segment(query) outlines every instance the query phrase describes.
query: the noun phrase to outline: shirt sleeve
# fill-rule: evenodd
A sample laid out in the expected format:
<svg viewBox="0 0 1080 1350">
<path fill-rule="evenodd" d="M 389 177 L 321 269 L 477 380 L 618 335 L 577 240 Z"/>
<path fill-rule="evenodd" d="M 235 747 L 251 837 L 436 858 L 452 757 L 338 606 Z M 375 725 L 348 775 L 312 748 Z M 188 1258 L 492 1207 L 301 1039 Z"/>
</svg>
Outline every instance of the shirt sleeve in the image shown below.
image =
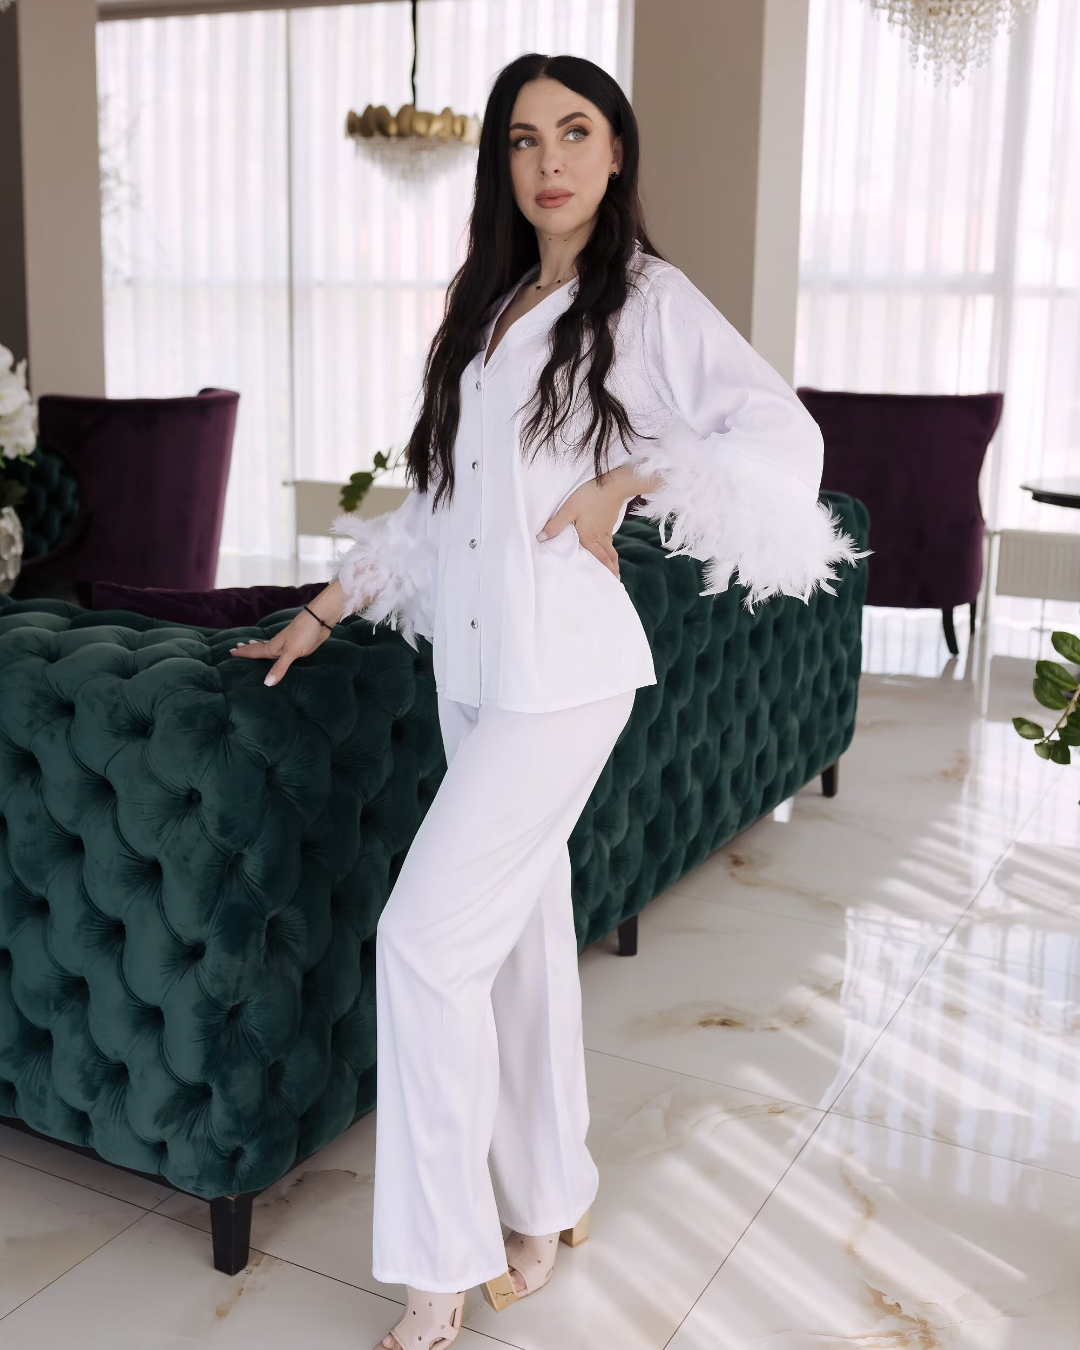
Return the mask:
<svg viewBox="0 0 1080 1350">
<path fill-rule="evenodd" d="M 782 594 L 808 601 L 816 587 L 832 594 L 837 564 L 864 557 L 818 496 L 823 464 L 821 431 L 786 382 L 682 273 L 674 269 L 653 281 L 645 298 L 643 348 L 647 378 L 670 420 L 656 439 L 635 439 L 630 447 L 636 473 L 662 475 L 661 488 L 645 494 L 645 516 L 658 522 L 662 543 L 674 554 L 687 554 L 705 563 L 706 595 L 726 591 L 732 578 L 747 588 L 746 607 Z"/>
<path fill-rule="evenodd" d="M 347 598 L 346 614 L 357 613 L 374 624 L 387 620 L 415 650 L 417 634 L 433 641 L 438 546 L 428 494 L 413 490 L 396 510 L 366 519 L 346 513 L 333 521 L 332 532 L 354 538 L 354 545 L 337 560 L 334 572 Z"/>
</svg>

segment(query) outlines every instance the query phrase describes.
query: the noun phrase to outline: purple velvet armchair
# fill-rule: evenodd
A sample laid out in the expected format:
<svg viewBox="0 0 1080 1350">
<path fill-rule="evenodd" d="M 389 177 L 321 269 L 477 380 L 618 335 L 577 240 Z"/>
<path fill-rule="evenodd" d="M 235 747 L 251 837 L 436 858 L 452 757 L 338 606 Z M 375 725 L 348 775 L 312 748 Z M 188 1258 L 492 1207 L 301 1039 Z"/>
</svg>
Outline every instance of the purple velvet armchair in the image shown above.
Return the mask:
<svg viewBox="0 0 1080 1350">
<path fill-rule="evenodd" d="M 107 581 L 131 585 L 206 590 L 214 585 L 239 394 L 226 390 L 204 389 L 195 397 L 168 399 L 106 399 L 44 394 L 39 401 L 39 445 L 59 456 L 77 481 L 78 511 L 70 529 L 47 552 L 25 562 L 16 590 L 17 596 L 61 595 L 87 604 L 92 582 Z"/>
<path fill-rule="evenodd" d="M 821 429 L 824 441 L 823 489 L 848 493 L 862 500 L 870 514 L 868 605 L 940 609 L 950 653 L 958 653 L 953 617 L 954 606 L 968 604 L 970 612 L 969 631 L 974 632 L 977 598 L 982 578 L 984 524 L 977 485 L 986 451 L 1000 420 L 1003 404 L 1002 393 L 956 396 L 840 393 L 801 387 L 796 392 Z"/>
</svg>

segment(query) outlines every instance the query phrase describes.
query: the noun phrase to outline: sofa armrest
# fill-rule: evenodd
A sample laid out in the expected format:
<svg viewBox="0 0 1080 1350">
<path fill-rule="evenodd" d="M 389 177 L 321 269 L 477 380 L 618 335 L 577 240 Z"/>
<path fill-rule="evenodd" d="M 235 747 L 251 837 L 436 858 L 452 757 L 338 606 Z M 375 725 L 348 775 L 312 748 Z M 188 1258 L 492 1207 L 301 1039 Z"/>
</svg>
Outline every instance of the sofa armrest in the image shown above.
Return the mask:
<svg viewBox="0 0 1080 1350">
<path fill-rule="evenodd" d="M 262 665 L 227 655 L 240 636 L 268 635 L 282 626 L 213 632 L 154 624 L 142 629 L 87 622 L 79 611 L 54 603 L 41 612 L 9 602 L 0 611 L 0 1110 L 53 1137 L 82 1145 L 205 1197 L 260 1188 L 342 1131 L 375 1098 L 371 989 L 375 925 L 395 874 L 443 770 L 429 660 L 359 624 L 346 626 L 272 690 L 262 684 Z"/>
</svg>

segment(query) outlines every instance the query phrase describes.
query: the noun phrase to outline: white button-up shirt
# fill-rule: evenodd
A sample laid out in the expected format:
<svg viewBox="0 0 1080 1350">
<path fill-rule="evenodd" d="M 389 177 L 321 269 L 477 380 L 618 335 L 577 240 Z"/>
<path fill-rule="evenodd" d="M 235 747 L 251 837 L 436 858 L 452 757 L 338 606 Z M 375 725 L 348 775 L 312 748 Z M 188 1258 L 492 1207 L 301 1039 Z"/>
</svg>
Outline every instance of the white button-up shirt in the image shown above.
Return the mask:
<svg viewBox="0 0 1080 1350">
<path fill-rule="evenodd" d="M 593 458 L 547 448 L 528 458 L 521 451 L 521 426 L 548 353 L 550 326 L 576 294 L 576 280 L 552 293 L 511 325 L 484 365 L 496 320 L 535 267 L 489 313 L 482 347 L 462 375 L 453 498 L 432 512 L 428 494 L 413 491 L 398 510 L 372 520 L 341 516 L 334 527 L 357 541 L 336 569 L 351 612 L 396 624 L 411 643 L 418 633 L 433 640 L 436 686 L 448 699 L 521 711 L 545 711 L 583 703 L 656 682 L 650 647 L 636 610 L 620 580 L 580 543 L 572 524 L 551 540 L 537 541 L 538 532 L 572 492 L 594 476 Z M 632 290 L 615 326 L 616 355 L 608 382 L 630 414 L 638 436 L 610 448 L 611 467 L 631 459 L 664 481 L 646 500 L 667 547 L 706 561 L 706 595 L 725 590 L 732 576 L 749 587 L 748 604 L 781 592 L 807 598 L 816 585 L 831 591 L 832 564 L 858 556 L 817 500 L 822 460 L 821 434 L 790 388 L 678 269 L 638 249 L 631 267 Z M 561 439 L 572 445 L 578 423 L 571 420 Z"/>
</svg>

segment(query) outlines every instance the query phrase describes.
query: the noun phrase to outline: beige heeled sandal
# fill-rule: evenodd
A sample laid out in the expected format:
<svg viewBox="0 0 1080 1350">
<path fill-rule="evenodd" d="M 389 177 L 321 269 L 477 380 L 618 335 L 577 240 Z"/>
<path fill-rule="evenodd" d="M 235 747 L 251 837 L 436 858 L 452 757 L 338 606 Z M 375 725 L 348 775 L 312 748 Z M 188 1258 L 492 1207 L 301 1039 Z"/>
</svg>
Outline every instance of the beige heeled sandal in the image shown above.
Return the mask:
<svg viewBox="0 0 1080 1350">
<path fill-rule="evenodd" d="M 459 1334 L 463 1318 L 465 1293 L 425 1293 L 407 1287 L 408 1298 L 404 1316 L 380 1342 L 375 1350 L 447 1350 Z"/>
<path fill-rule="evenodd" d="M 496 1312 L 544 1287 L 552 1276 L 557 1250 L 556 1235 L 530 1236 L 513 1232 L 506 1240 L 508 1268 L 504 1274 L 484 1283 L 481 1287 L 484 1298 Z M 589 1233 L 589 1216 L 587 1211 L 572 1228 L 562 1230 L 557 1236 L 560 1241 L 574 1248 L 585 1241 Z M 526 1287 L 519 1292 L 514 1285 L 511 1271 L 515 1270 Z"/>
</svg>

